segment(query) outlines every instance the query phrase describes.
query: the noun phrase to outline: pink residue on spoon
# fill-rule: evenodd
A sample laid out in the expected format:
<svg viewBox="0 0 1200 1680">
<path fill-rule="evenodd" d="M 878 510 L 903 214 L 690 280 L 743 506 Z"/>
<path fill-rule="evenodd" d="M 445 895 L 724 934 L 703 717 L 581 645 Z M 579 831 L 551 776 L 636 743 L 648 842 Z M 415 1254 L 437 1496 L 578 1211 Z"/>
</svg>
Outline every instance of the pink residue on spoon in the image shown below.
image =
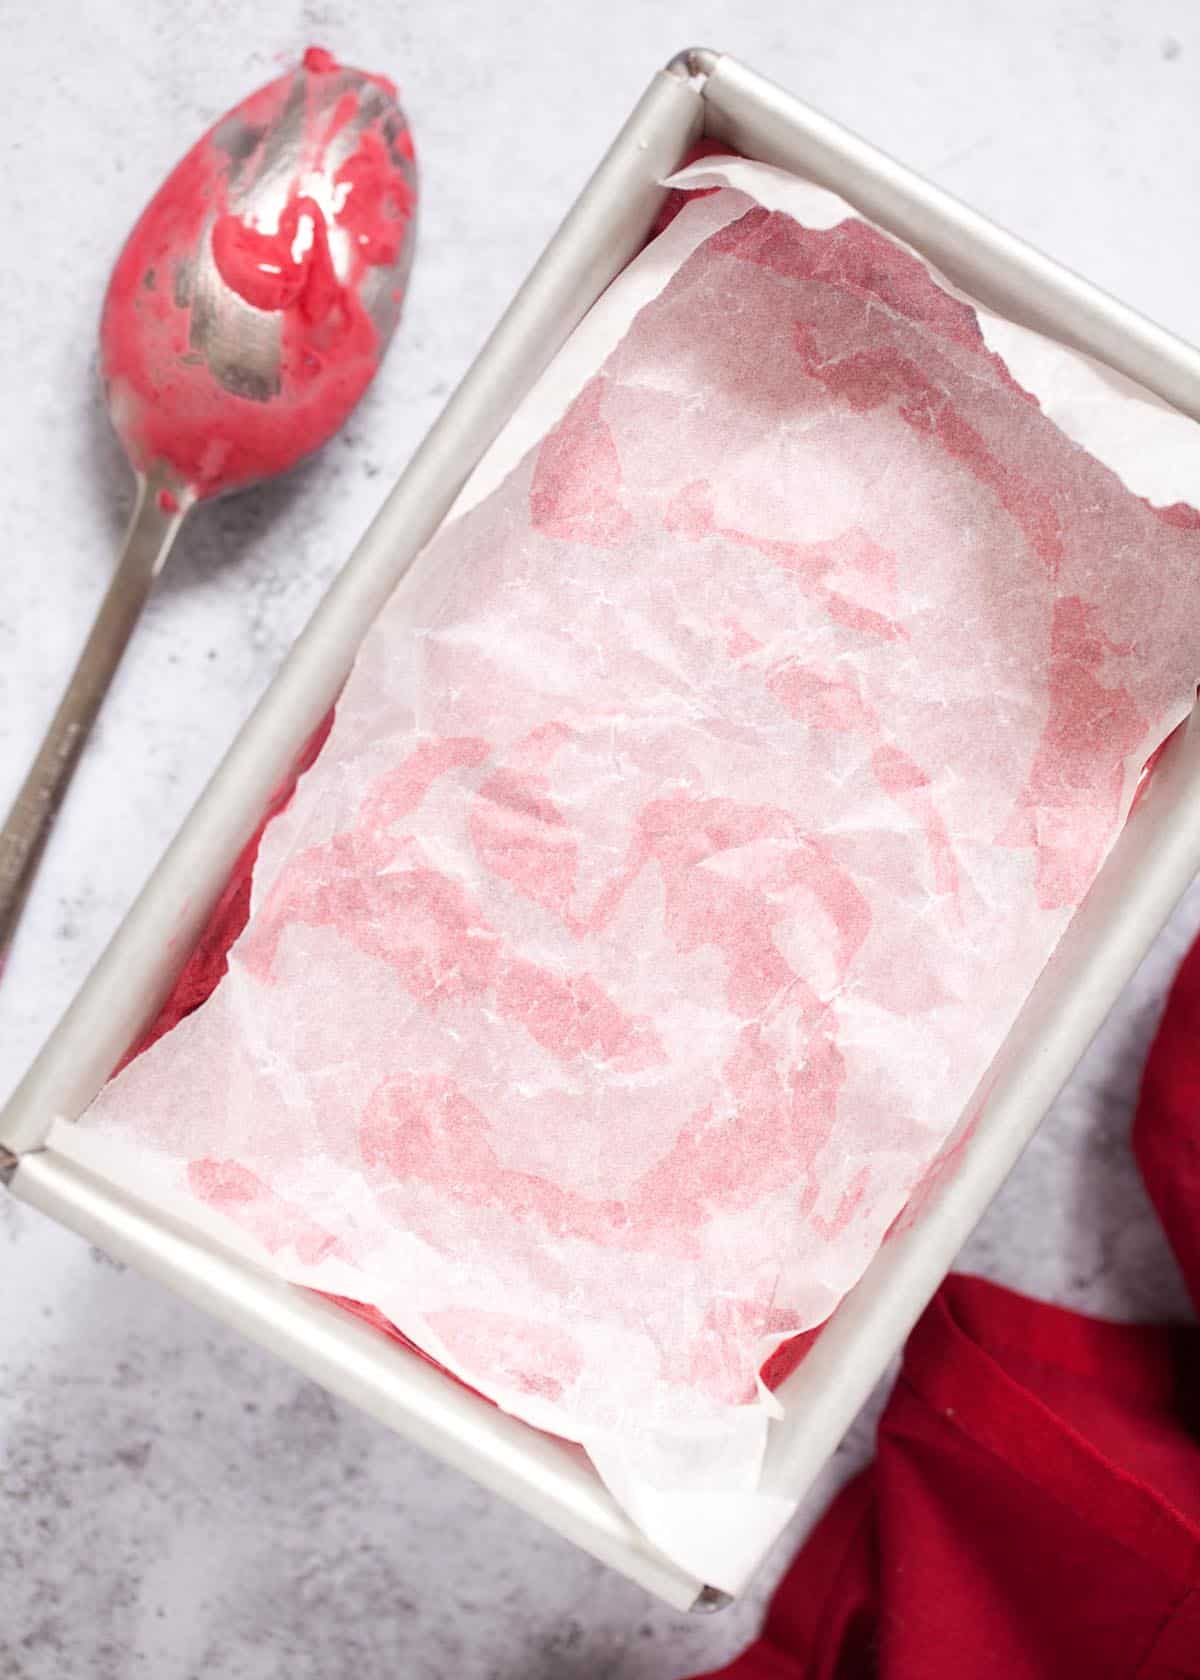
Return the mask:
<svg viewBox="0 0 1200 1680">
<path fill-rule="evenodd" d="M 368 271 L 397 261 L 415 209 L 416 191 L 409 132 L 396 133 L 394 110 L 383 108 L 362 126 L 356 145 L 334 175 L 332 201 L 325 208 L 296 181 L 273 229 L 240 218 L 228 205 L 235 162 L 230 133 L 257 140 L 282 114 L 299 81 L 307 112 L 303 171 L 320 171 L 330 143 L 361 113 L 361 81 L 348 87 L 334 106 L 314 92 L 321 79 L 344 71 L 328 50 L 311 46 L 298 69 L 257 91 L 207 133 L 172 172 L 137 223 L 115 267 L 105 302 L 101 334 L 102 365 L 115 418 L 137 469 L 164 462 L 202 498 L 284 471 L 326 441 L 347 418 L 375 372 L 383 345 L 359 292 Z M 195 257 L 208 242 L 219 279 L 249 307 L 279 319 L 280 366 L 278 388 L 262 394 L 231 391 L 192 341 Z M 330 247 L 335 227 L 343 250 L 339 266 Z M 394 97 L 386 77 L 363 78 Z"/>
</svg>

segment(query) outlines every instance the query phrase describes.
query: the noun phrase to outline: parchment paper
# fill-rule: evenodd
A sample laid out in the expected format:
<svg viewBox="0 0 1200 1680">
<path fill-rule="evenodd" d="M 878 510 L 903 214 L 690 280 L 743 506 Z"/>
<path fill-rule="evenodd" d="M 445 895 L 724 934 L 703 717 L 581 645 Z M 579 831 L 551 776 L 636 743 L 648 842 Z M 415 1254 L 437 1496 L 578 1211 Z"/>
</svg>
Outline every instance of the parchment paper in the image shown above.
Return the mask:
<svg viewBox="0 0 1200 1680">
<path fill-rule="evenodd" d="M 918 259 L 825 193 L 765 167 L 733 161 L 686 171 L 684 184 L 723 187 L 689 206 L 607 294 L 520 412 L 363 646 L 326 748 L 264 840 L 250 920 L 215 996 L 106 1088 L 71 1145 L 295 1281 L 372 1304 L 448 1368 L 530 1423 L 579 1441 L 652 1541 L 706 1581 L 733 1588 L 789 1508 L 756 1488 L 771 1401 L 755 1373 L 779 1339 L 822 1321 L 859 1276 L 949 1134 L 1122 824 L 1146 758 L 1189 709 L 1200 669 L 1200 519 L 1180 502 L 1200 481 L 1199 429 L 1088 360 L 962 302 Z"/>
</svg>

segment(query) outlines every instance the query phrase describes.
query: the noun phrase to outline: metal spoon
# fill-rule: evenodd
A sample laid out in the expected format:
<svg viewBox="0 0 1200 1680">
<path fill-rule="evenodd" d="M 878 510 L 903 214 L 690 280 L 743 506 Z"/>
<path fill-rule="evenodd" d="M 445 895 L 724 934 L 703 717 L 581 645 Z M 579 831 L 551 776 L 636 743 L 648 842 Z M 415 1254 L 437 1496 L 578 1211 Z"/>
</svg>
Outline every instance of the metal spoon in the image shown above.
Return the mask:
<svg viewBox="0 0 1200 1680">
<path fill-rule="evenodd" d="M 115 573 L 72 678 L 0 835 L 0 971 L 52 825 L 109 683 L 185 516 L 197 501 L 250 486 L 293 466 L 337 431 L 371 379 L 398 319 L 413 248 L 416 172 L 407 124 L 389 81 L 338 65 L 326 51 L 313 47 L 300 67 L 256 92 L 216 124 L 170 174 L 133 229 L 111 276 L 100 328 L 101 363 L 112 422 L 138 478 L 135 504 Z"/>
</svg>

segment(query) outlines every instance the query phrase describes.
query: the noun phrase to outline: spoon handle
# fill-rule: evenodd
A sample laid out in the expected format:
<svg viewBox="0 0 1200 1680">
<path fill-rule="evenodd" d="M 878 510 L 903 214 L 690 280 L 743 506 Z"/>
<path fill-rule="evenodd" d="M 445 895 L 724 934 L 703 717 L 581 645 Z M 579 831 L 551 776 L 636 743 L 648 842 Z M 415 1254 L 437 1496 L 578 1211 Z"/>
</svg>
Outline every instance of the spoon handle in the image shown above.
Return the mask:
<svg viewBox="0 0 1200 1680">
<path fill-rule="evenodd" d="M 107 689 L 187 510 L 188 502 L 155 476 L 138 478 L 136 501 L 115 573 L 73 674 L 38 753 L 0 832 L 0 974 L 50 831 Z"/>
</svg>

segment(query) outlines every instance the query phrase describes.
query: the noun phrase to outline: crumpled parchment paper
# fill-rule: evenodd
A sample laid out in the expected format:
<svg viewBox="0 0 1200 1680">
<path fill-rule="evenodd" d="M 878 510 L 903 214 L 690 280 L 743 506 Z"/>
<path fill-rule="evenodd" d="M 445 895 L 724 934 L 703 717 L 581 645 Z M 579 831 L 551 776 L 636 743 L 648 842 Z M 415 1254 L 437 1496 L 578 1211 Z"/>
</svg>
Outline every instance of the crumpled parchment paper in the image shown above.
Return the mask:
<svg viewBox="0 0 1200 1680">
<path fill-rule="evenodd" d="M 686 180 L 723 189 L 688 206 L 583 325 L 365 641 L 323 753 L 263 842 L 250 920 L 213 998 L 111 1082 L 84 1119 L 92 1153 L 132 1170 L 160 1202 L 204 1217 L 289 1279 L 373 1304 L 449 1369 L 529 1422 L 580 1442 L 654 1543 L 714 1585 L 732 1585 L 789 1508 L 756 1488 L 771 1401 L 755 1374 L 779 1339 L 822 1321 L 857 1279 L 957 1121 L 1126 816 L 1144 761 L 1189 708 L 1200 669 L 1200 518 L 1178 502 L 1200 482 L 1197 428 L 1086 359 L 967 305 L 917 258 L 825 193 L 758 165 L 703 163 Z"/>
</svg>

